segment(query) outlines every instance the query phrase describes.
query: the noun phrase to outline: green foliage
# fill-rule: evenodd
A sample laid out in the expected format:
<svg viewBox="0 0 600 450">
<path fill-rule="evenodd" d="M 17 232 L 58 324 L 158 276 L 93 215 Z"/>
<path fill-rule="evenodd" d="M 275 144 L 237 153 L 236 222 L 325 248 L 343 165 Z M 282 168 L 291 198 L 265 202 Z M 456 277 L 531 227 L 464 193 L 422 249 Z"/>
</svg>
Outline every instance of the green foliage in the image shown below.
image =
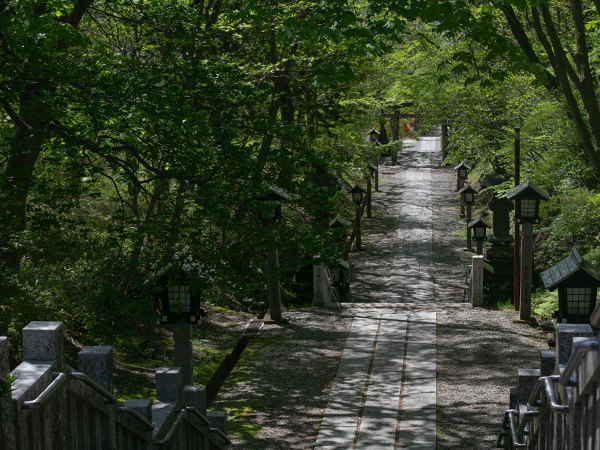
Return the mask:
<svg viewBox="0 0 600 450">
<path fill-rule="evenodd" d="M 569 253 L 572 246 L 576 246 L 582 255 L 591 254 L 593 257 L 591 262 L 597 265 L 596 248 L 599 244 L 598 239 L 600 232 L 600 194 L 583 188 L 563 188 L 561 193 L 557 192 L 551 197 L 549 202 L 543 206 L 543 213 L 550 221 L 547 226 L 542 229 L 543 240 L 540 246 L 540 251 L 537 255 L 540 265 L 547 268 L 559 261 Z"/>
<path fill-rule="evenodd" d="M 532 311 L 536 317 L 541 317 L 545 316 L 551 318 L 554 312 L 558 310 L 558 291 L 549 292 L 549 291 L 540 289 L 533 292 L 531 300 L 532 302 Z"/>
</svg>

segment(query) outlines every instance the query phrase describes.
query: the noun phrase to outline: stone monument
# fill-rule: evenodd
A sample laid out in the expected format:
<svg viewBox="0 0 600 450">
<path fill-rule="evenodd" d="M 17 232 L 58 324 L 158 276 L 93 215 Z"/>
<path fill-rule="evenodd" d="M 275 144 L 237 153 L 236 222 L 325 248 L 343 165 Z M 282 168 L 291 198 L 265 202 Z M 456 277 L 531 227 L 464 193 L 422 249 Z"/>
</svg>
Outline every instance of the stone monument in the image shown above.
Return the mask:
<svg viewBox="0 0 600 450">
<path fill-rule="evenodd" d="M 494 298 L 503 299 L 512 298 L 514 278 L 514 249 L 513 245 L 514 239 L 510 234 L 510 213 L 513 209 L 513 202 L 504 198 L 500 198 L 494 194 L 488 205 L 493 214 L 492 223 L 492 235 L 489 239 L 490 245 L 485 248 L 485 260 L 493 272 L 487 273 L 485 279 L 485 284 L 488 291 Z M 487 175 L 481 183 L 482 188 L 494 186 L 502 183 L 510 178 L 505 169 L 499 163 L 495 168 L 495 172 Z"/>
</svg>

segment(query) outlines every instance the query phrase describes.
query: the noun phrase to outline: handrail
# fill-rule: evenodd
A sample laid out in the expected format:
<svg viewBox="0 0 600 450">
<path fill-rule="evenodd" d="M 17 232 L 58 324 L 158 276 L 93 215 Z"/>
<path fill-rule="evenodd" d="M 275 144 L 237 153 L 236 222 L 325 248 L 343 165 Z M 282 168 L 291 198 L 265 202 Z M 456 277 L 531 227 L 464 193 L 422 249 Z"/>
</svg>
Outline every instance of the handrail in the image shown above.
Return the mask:
<svg viewBox="0 0 600 450">
<path fill-rule="evenodd" d="M 178 415 L 177 417 L 171 426 L 171 427 L 163 439 L 154 442 L 155 445 L 164 445 L 168 443 L 171 439 L 177 428 L 183 419 L 184 415 L 185 417 L 186 411 L 184 410 L 180 410 Z"/>
<path fill-rule="evenodd" d="M 577 382 L 577 380 L 572 378 L 571 377 L 580 364 L 586 353 L 593 350 L 599 350 L 599 342 L 592 338 L 584 341 L 583 340 L 573 341 L 573 352 L 560 376 L 559 381 L 561 385 L 565 386 Z"/>
<path fill-rule="evenodd" d="M 153 431 L 155 426 L 137 412 L 129 407 L 123 406 L 116 408 L 118 412 L 127 414 L 137 421 L 143 425 L 146 431 Z"/>
<path fill-rule="evenodd" d="M 214 428 L 209 428 L 209 432 L 217 434 L 223 441 L 223 444 L 227 445 L 231 445 L 231 441 L 230 440 L 220 429 L 216 428 L 212 427 Z"/>
<path fill-rule="evenodd" d="M 550 375 L 552 376 L 541 377 L 539 378 L 529 399 L 528 406 L 535 407 L 541 406 L 543 400 L 538 400 L 538 397 L 544 387 L 545 393 L 549 400 L 551 410 L 558 413 L 564 414 L 569 412 L 569 405 L 560 405 L 557 401 L 553 383 L 557 383 L 559 380 L 559 375 Z"/>
<path fill-rule="evenodd" d="M 198 418 L 203 422 L 204 426 L 208 427 L 208 432 L 217 434 L 223 441 L 224 445 L 229 445 L 232 443 L 229 439 L 222 431 L 217 428 L 211 427 L 210 421 L 201 413 L 197 409 L 193 407 L 186 407 L 178 411 L 180 412 L 177 417 L 171 426 L 171 427 L 163 439 L 154 442 L 155 445 L 164 445 L 168 443 L 177 429 L 183 419 L 187 413 L 192 414 Z"/>
<path fill-rule="evenodd" d="M 592 326 L 596 328 L 600 328 L 600 303 L 599 303 L 595 306 L 594 310 L 590 316 L 589 321 Z"/>
<path fill-rule="evenodd" d="M 184 410 L 190 413 L 191 413 L 197 417 L 207 426 L 211 426 L 211 422 L 201 413 L 194 407 L 185 407 Z"/>
<path fill-rule="evenodd" d="M 522 418 L 522 419 L 517 430 L 517 436 L 520 437 L 524 435 L 528 434 L 525 429 L 527 425 L 530 421 L 532 417 L 536 417 L 540 414 L 539 413 L 538 411 L 525 411 L 525 412 L 521 414 Z"/>
<path fill-rule="evenodd" d="M 70 372 L 69 376 L 74 379 L 83 382 L 104 397 L 105 403 L 110 404 L 119 403 L 118 399 L 111 393 L 88 376 L 82 373 L 76 372 Z"/>
<path fill-rule="evenodd" d="M 27 409 L 36 409 L 41 407 L 54 393 L 63 383 L 67 381 L 67 377 L 65 373 L 55 373 L 51 374 L 56 377 L 42 392 L 35 400 L 30 401 L 26 401 L 22 403 L 22 408 Z"/>
<path fill-rule="evenodd" d="M 525 448 L 527 444 L 519 443 L 517 433 L 517 428 L 514 415 L 518 416 L 520 411 L 511 409 L 506 411 L 503 419 L 502 430 L 499 434 L 497 441 L 496 448 L 502 448 L 501 443 L 503 438 L 509 434 L 509 431 L 512 438 L 512 442 L 513 448 Z M 508 433 L 506 430 L 508 424 Z"/>
<path fill-rule="evenodd" d="M 332 292 L 334 297 L 338 304 L 340 304 L 341 303 L 336 290 L 331 286 L 334 286 L 333 278 L 330 270 L 329 267 L 325 266 L 324 265 L 326 273 L 329 282 L 328 285 L 330 289 L 330 292 Z"/>
</svg>

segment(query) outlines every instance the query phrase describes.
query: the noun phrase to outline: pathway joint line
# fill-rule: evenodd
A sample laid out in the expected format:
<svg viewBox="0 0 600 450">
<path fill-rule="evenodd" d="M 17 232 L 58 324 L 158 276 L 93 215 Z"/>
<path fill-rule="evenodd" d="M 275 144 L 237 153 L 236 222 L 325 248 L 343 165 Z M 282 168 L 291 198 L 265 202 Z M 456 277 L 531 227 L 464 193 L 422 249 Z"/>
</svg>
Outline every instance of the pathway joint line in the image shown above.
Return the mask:
<svg viewBox="0 0 600 450">
<path fill-rule="evenodd" d="M 377 343 L 379 335 L 381 328 L 383 313 L 379 313 L 378 326 L 375 336 L 372 348 L 369 365 L 367 372 L 366 380 L 364 390 L 362 396 L 361 403 L 354 440 L 352 450 L 356 450 L 357 445 L 360 432 L 360 429 L 364 412 L 370 381 L 376 350 Z"/>
<path fill-rule="evenodd" d="M 401 386 L 399 399 L 398 404 L 398 411 L 397 418 L 396 431 L 393 448 L 396 449 L 400 448 L 400 442 L 399 444 L 401 426 L 402 412 L 402 408 L 405 385 L 406 373 L 407 354 L 408 350 L 410 329 L 411 317 L 410 311 L 407 315 L 407 321 L 405 337 L 404 344 L 404 350 L 402 371 L 401 380 Z"/>
</svg>

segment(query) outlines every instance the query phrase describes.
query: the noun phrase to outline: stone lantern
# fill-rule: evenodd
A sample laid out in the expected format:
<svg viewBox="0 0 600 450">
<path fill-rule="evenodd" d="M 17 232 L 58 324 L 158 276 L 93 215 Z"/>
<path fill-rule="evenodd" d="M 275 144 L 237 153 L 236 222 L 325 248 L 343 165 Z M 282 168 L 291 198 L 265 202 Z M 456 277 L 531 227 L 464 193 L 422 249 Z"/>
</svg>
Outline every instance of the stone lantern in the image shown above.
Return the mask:
<svg viewBox="0 0 600 450">
<path fill-rule="evenodd" d="M 367 134 L 371 143 L 375 144 L 378 140 L 380 133 L 373 127 Z"/>
<path fill-rule="evenodd" d="M 483 254 L 483 242 L 487 239 L 486 236 L 487 229 L 492 227 L 484 221 L 479 215 L 477 218 L 473 220 L 468 223 L 468 228 L 473 231 L 473 239 L 476 243 L 477 253 L 479 255 Z"/>
<path fill-rule="evenodd" d="M 339 259 L 336 265 L 330 268 L 330 271 L 334 287 L 338 295 L 339 301 L 343 302 L 347 301 L 349 292 L 349 287 L 351 275 L 350 266 L 345 260 Z"/>
<path fill-rule="evenodd" d="M 541 278 L 545 288 L 551 291 L 558 289 L 559 308 L 555 315 L 558 323 L 589 323 L 589 318 L 596 305 L 597 299 L 597 289 L 600 285 L 600 270 L 582 258 L 574 246 L 570 255 L 552 267 L 541 273 Z"/>
<path fill-rule="evenodd" d="M 277 322 L 285 321 L 282 316 L 281 299 L 281 288 L 279 278 L 279 267 L 278 250 L 276 246 L 273 250 L 269 251 L 266 258 L 267 280 L 267 290 L 270 316 L 272 321 Z M 266 195 L 256 199 L 261 202 L 260 216 L 261 220 L 264 224 L 276 223 L 282 221 L 281 208 L 281 203 L 289 199 L 289 193 L 283 189 L 277 186 L 271 185 Z M 276 234 L 272 237 L 276 240 Z"/>
<path fill-rule="evenodd" d="M 466 220 L 467 224 L 471 221 L 472 217 L 472 206 L 475 202 L 476 195 L 478 194 L 478 191 L 469 184 L 460 189 L 459 193 L 461 196 L 462 202 L 466 207 Z M 467 249 L 471 249 L 471 230 L 467 225 Z"/>
<path fill-rule="evenodd" d="M 190 274 L 188 270 L 171 265 L 158 275 L 157 284 L 163 288 L 160 293 L 161 307 L 161 315 L 160 324 L 172 324 L 174 344 L 174 365 L 181 368 L 182 381 L 184 385 L 193 385 L 193 366 L 191 337 L 193 333 L 193 325 L 201 324 L 201 319 L 205 312 L 200 307 L 200 295 L 192 290 L 190 283 Z"/>
<path fill-rule="evenodd" d="M 454 169 L 457 173 L 457 186 L 456 190 L 459 191 L 463 186 L 465 181 L 466 181 L 468 173 L 471 169 L 472 168 L 468 166 L 463 162 L 465 161 L 461 161 L 461 163 L 454 167 Z"/>
<path fill-rule="evenodd" d="M 540 223 L 539 212 L 539 206 L 540 200 L 549 200 L 549 194 L 542 189 L 533 184 L 527 176 L 526 180 L 508 192 L 506 196 L 507 200 L 514 200 L 515 206 L 515 223 L 520 224 L 522 228 L 520 270 L 520 320 L 529 320 L 531 311 L 531 292 L 532 276 L 533 254 L 533 223 Z"/>
<path fill-rule="evenodd" d="M 257 200 L 261 202 L 261 207 L 259 211 L 261 221 L 264 223 L 274 223 L 282 221 L 281 207 L 281 203 L 289 199 L 289 194 L 282 188 L 273 185 L 269 187 L 269 192 L 265 195 L 257 198 Z"/>
<path fill-rule="evenodd" d="M 356 232 L 355 237 L 355 247 L 357 250 L 361 250 L 361 217 L 362 215 L 361 206 L 363 199 L 366 194 L 366 190 L 358 185 L 355 185 L 349 192 L 352 197 L 352 201 L 356 204 L 355 221 L 355 228 Z"/>
</svg>

